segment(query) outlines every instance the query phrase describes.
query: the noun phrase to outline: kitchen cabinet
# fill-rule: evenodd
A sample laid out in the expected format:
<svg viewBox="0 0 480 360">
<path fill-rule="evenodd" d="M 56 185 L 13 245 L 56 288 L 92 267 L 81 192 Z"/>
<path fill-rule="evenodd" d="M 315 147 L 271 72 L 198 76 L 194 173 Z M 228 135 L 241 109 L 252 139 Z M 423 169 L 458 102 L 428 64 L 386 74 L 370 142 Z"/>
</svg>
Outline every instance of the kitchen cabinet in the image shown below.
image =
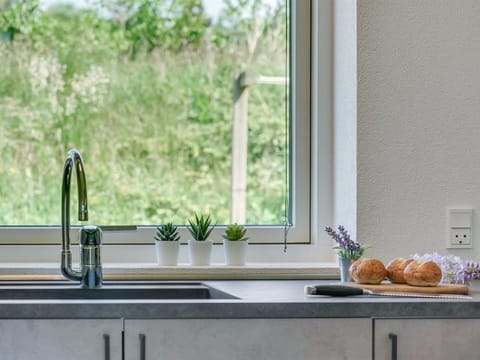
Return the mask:
<svg viewBox="0 0 480 360">
<path fill-rule="evenodd" d="M 321 319 L 173 319 L 151 320 L 125 320 L 125 360 L 226 360 L 291 360 L 348 359 L 363 360 L 372 358 L 371 319 L 334 319 L 325 318 Z"/>
<path fill-rule="evenodd" d="M 480 355 L 480 319 L 374 319 L 374 348 L 375 360 L 427 359 L 448 360 L 478 359 Z"/>
<path fill-rule="evenodd" d="M 41 360 L 122 360 L 122 319 L 0 319 L 0 359 L 5 360 L 26 360 L 30 359 Z"/>
</svg>

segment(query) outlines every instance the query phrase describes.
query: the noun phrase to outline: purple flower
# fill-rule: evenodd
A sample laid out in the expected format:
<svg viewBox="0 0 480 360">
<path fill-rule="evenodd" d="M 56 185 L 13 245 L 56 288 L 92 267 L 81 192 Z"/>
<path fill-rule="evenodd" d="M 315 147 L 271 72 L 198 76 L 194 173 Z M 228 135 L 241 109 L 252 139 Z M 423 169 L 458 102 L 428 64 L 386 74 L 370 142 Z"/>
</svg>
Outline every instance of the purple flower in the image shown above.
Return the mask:
<svg viewBox="0 0 480 360">
<path fill-rule="evenodd" d="M 352 259 L 356 260 L 362 256 L 366 248 L 365 247 L 361 247 L 359 243 L 351 239 L 351 237 L 347 230 L 342 225 L 338 225 L 338 232 L 334 230 L 330 227 L 326 227 L 325 230 L 329 236 L 333 238 L 333 239 L 337 244 L 337 246 L 333 248 L 336 249 L 339 257 L 345 259 Z"/>
<path fill-rule="evenodd" d="M 464 283 L 468 283 L 472 280 L 475 280 L 480 278 L 480 264 L 470 261 L 464 263 L 464 265 L 462 273 L 461 273 L 463 280 Z"/>
</svg>

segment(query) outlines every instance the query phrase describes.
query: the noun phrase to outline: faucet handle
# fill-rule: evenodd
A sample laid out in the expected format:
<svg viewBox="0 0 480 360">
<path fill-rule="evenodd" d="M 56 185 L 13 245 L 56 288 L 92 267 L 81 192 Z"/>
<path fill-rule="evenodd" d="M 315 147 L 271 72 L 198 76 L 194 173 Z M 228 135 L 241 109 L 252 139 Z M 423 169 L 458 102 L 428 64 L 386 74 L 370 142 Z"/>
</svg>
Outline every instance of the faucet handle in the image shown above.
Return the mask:
<svg viewBox="0 0 480 360">
<path fill-rule="evenodd" d="M 89 225 L 87 226 L 83 226 L 80 231 L 79 237 L 79 241 L 82 246 L 92 246 L 101 245 L 102 243 L 102 238 L 103 238 L 101 229 L 97 226 Z"/>
</svg>

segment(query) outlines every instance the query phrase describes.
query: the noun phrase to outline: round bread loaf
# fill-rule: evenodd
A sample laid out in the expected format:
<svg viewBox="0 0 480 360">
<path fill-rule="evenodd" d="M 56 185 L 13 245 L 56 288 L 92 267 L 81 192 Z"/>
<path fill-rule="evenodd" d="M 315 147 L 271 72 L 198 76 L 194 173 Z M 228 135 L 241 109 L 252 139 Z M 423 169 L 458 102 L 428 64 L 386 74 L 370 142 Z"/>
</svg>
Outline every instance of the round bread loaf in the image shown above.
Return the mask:
<svg viewBox="0 0 480 360">
<path fill-rule="evenodd" d="M 430 287 L 437 286 L 441 280 L 442 276 L 442 272 L 440 267 L 436 263 L 432 261 L 422 261 L 414 260 L 408 264 L 404 271 L 404 277 L 408 285 L 417 286 L 428 286 Z"/>
<path fill-rule="evenodd" d="M 387 275 L 386 275 L 389 280 L 393 283 L 406 283 L 406 281 L 404 277 L 404 271 L 407 266 L 414 260 L 410 259 L 397 258 L 392 260 L 391 260 L 387 266 L 386 267 Z"/>
<path fill-rule="evenodd" d="M 360 258 L 353 263 L 350 268 L 350 276 L 352 280 L 358 283 L 365 284 L 378 284 L 383 281 L 386 275 L 386 271 L 385 267 L 382 262 L 376 259 Z"/>
</svg>

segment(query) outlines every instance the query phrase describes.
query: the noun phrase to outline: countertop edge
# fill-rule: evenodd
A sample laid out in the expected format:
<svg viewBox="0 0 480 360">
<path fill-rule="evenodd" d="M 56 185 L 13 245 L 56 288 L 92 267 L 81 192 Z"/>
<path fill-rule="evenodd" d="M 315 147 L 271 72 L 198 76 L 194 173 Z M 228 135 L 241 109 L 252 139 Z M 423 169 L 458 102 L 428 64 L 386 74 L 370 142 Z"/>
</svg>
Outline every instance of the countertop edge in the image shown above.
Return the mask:
<svg viewBox="0 0 480 360">
<path fill-rule="evenodd" d="M 204 281 L 207 285 L 237 297 L 240 299 L 196 300 L 34 300 L 0 300 L 0 318 L 57 318 L 113 318 L 136 319 L 202 319 L 207 318 L 224 319 L 269 318 L 480 318 L 480 286 L 474 285 L 471 291 L 472 300 L 460 300 L 370 297 L 366 296 L 339 297 L 306 297 L 303 292 L 304 286 L 313 282 L 309 280 L 238 280 L 234 281 Z M 315 283 L 331 283 L 332 281 L 316 279 Z"/>
</svg>

